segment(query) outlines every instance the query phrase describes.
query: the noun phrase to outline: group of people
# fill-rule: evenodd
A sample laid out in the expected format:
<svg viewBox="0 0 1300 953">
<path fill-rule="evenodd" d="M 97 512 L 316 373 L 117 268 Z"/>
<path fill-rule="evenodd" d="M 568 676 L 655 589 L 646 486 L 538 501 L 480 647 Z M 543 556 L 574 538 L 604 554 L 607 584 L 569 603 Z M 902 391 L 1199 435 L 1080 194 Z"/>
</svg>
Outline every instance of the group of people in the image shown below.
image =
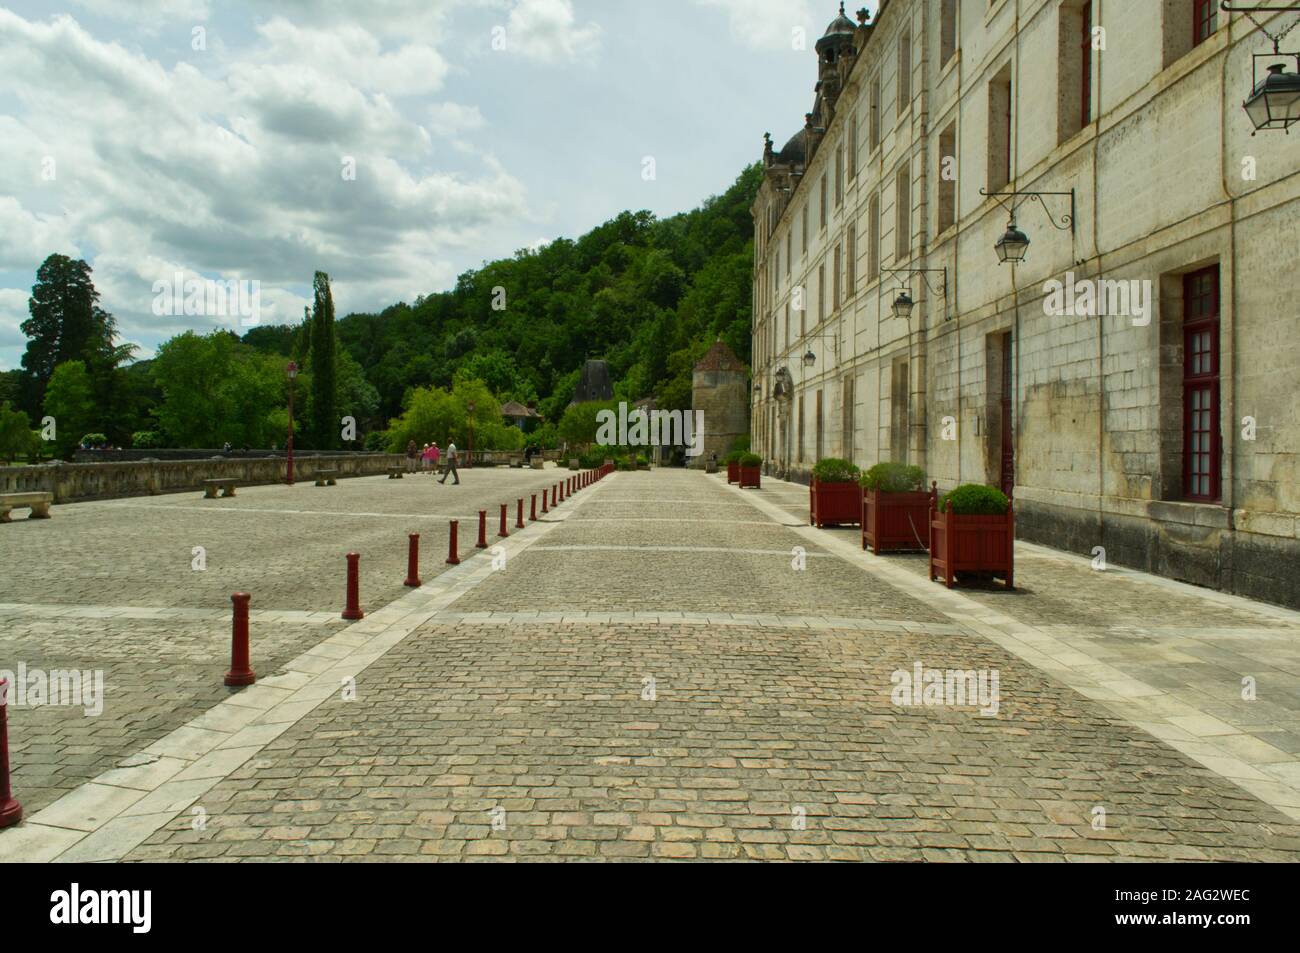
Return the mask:
<svg viewBox="0 0 1300 953">
<path fill-rule="evenodd" d="M 445 483 L 449 476 L 454 478 L 454 486 L 460 483 L 457 468 L 457 449 L 454 442 L 450 442 L 444 452 L 435 442 L 426 444 L 421 449 L 413 439 L 408 442 L 406 453 L 408 471 L 413 473 L 422 468 L 426 472 L 436 472 L 442 462 L 443 468 L 442 476 L 438 483 Z"/>
</svg>

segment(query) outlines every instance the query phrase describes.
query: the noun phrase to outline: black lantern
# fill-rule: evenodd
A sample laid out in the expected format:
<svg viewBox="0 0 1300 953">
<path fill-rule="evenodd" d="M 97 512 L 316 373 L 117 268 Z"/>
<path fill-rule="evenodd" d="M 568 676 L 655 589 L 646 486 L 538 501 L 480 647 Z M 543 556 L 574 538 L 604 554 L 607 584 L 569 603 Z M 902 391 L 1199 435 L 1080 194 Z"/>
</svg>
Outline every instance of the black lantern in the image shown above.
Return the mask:
<svg viewBox="0 0 1300 953">
<path fill-rule="evenodd" d="M 1300 74 L 1287 72 L 1283 63 L 1274 63 L 1268 67 L 1268 75 L 1254 86 L 1251 96 L 1242 104 L 1256 131 L 1276 129 L 1288 130 L 1290 126 L 1300 120 Z"/>
<path fill-rule="evenodd" d="M 892 310 L 895 317 L 906 320 L 910 319 L 914 305 L 914 303 L 907 289 L 901 289 L 893 303 Z"/>
<path fill-rule="evenodd" d="M 810 348 L 803 356 L 802 361 L 804 366 L 810 368 L 814 366 L 816 362 L 816 357 Z"/>
<path fill-rule="evenodd" d="M 995 244 L 995 249 L 1001 263 L 1020 263 L 1024 261 L 1030 241 L 1027 235 L 1019 229 L 1013 220 L 1008 226 L 1007 230 Z"/>
</svg>

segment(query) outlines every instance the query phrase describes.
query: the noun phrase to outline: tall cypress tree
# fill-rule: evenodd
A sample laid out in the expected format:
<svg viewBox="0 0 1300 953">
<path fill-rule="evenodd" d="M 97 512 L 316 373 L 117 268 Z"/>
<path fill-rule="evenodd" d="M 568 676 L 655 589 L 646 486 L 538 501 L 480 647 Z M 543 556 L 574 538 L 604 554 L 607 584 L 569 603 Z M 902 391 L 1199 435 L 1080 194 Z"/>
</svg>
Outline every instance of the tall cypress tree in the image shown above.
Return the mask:
<svg viewBox="0 0 1300 953">
<path fill-rule="evenodd" d="M 313 441 L 317 449 L 335 449 L 338 443 L 340 423 L 337 417 L 336 394 L 336 347 L 335 316 L 328 274 L 317 270 L 314 277 L 314 296 L 311 332 L 311 349 L 312 427 Z"/>
</svg>

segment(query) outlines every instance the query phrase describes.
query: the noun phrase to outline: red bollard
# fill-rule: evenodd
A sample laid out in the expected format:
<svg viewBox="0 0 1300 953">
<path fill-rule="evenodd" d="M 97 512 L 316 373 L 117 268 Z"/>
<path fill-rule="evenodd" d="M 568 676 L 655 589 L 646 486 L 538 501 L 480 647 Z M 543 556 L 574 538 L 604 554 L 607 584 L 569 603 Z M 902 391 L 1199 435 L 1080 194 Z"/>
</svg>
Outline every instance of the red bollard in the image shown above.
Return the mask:
<svg viewBox="0 0 1300 953">
<path fill-rule="evenodd" d="M 7 698 L 8 684 L 6 679 L 0 679 L 0 828 L 5 828 L 19 823 L 23 816 L 22 805 L 12 797 L 10 774 L 9 753 L 7 727 Z"/>
<path fill-rule="evenodd" d="M 347 564 L 347 581 L 346 606 L 341 617 L 348 620 L 360 620 L 364 615 L 359 605 L 359 564 L 360 554 L 353 552 L 346 554 Z"/>
<path fill-rule="evenodd" d="M 508 536 L 507 523 L 507 504 L 503 503 L 500 506 L 500 526 L 498 536 L 503 538 Z"/>
<path fill-rule="evenodd" d="M 520 529 L 525 527 L 523 515 L 523 498 L 517 498 L 517 516 L 515 526 L 516 529 Z"/>
<path fill-rule="evenodd" d="M 552 509 L 558 505 L 558 484 L 553 484 L 551 491 L 551 503 Z"/>
<path fill-rule="evenodd" d="M 488 544 L 486 536 L 486 510 L 480 510 L 479 513 L 478 539 L 476 543 L 476 548 L 487 548 Z"/>
<path fill-rule="evenodd" d="M 422 585 L 422 581 L 419 576 L 419 534 L 411 533 L 408 537 L 408 566 L 407 575 L 403 585 L 410 587 L 418 587 Z"/>
<path fill-rule="evenodd" d="M 460 562 L 458 555 L 458 520 L 449 520 L 449 554 L 445 564 L 456 565 Z"/>
<path fill-rule="evenodd" d="M 537 519 L 536 505 L 537 501 L 537 496 L 535 493 L 531 495 L 529 521 L 536 521 Z"/>
<path fill-rule="evenodd" d="M 547 503 L 548 495 L 547 491 L 544 489 L 541 495 L 542 505 L 542 513 L 545 514 L 549 512 Z"/>
<path fill-rule="evenodd" d="M 232 687 L 240 687 L 253 684 L 257 678 L 250 666 L 249 627 L 249 608 L 250 594 L 236 592 L 231 597 L 233 606 L 231 667 L 224 677 L 224 685 Z"/>
</svg>

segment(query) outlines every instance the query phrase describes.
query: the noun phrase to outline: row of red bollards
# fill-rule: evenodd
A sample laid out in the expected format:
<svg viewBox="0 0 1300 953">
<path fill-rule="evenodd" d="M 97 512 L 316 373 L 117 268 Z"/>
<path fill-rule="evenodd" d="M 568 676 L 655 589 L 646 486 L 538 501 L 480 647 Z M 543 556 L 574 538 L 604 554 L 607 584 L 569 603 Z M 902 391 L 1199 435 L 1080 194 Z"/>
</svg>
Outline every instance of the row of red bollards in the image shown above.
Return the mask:
<svg viewBox="0 0 1300 953">
<path fill-rule="evenodd" d="M 250 593 L 232 593 L 232 648 L 230 668 L 223 683 L 234 688 L 255 684 L 256 675 L 251 666 L 249 627 Z M 7 712 L 7 682 L 0 678 L 0 829 L 19 824 L 23 815 L 22 805 L 12 796 L 9 758 Z M 568 478 L 550 488 L 552 508 L 577 491 L 590 486 L 614 470 L 607 465 Z M 358 620 L 364 617 L 359 598 L 359 553 L 347 553 L 346 602 L 342 617 L 348 620 Z M 423 584 L 419 574 L 419 534 L 411 533 L 408 537 L 408 562 L 404 585 L 417 588 Z M 448 564 L 458 564 L 458 520 L 450 520 Z M 477 548 L 486 548 L 486 510 L 480 510 Z M 523 498 L 517 498 L 515 529 L 524 528 Z M 507 537 L 507 503 L 500 506 L 500 537 Z M 533 493 L 530 500 L 529 521 L 537 521 L 537 494 Z M 549 512 L 546 489 L 541 492 L 542 514 Z"/>
<path fill-rule="evenodd" d="M 226 686 L 240 687 L 252 684 L 257 680 L 250 661 L 249 632 L 249 593 L 233 593 L 232 598 L 232 643 L 231 666 L 224 679 Z M 592 485 L 613 470 L 609 465 L 564 479 L 550 488 L 550 508 L 547 502 L 547 489 L 541 491 L 542 513 L 546 513 L 575 492 Z M 347 553 L 346 598 L 342 618 L 352 621 L 364 618 L 359 595 L 359 553 Z M 6 819 L 10 803 L 16 806 L 8 792 L 8 756 L 4 705 L 0 702 L 0 827 L 7 826 Z M 408 559 L 405 586 L 418 587 L 423 584 L 419 574 L 419 534 L 411 532 L 408 536 Z M 450 520 L 448 565 L 459 565 L 458 520 Z M 477 549 L 487 548 L 487 510 L 479 510 Z M 500 505 L 499 538 L 508 538 L 507 520 L 508 503 Z M 517 498 L 515 529 L 524 528 L 523 497 Z M 529 521 L 537 521 L 537 494 L 533 493 L 530 500 Z M 22 808 L 17 807 L 18 816 L 7 823 L 16 823 Z"/>
</svg>

